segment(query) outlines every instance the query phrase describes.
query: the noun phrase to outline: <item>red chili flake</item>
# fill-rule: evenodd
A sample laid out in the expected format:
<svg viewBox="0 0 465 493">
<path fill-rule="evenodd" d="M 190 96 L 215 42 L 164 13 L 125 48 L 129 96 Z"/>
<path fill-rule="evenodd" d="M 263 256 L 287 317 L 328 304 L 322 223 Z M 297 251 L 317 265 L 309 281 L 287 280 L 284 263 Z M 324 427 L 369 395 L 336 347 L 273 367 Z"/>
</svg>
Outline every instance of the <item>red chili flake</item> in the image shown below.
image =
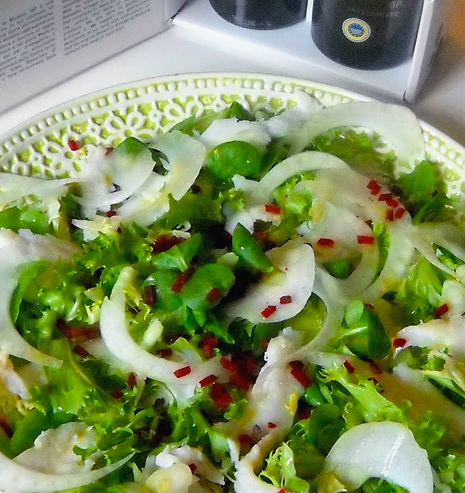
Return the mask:
<svg viewBox="0 0 465 493">
<path fill-rule="evenodd" d="M 335 241 L 333 240 L 334 239 L 322 237 L 324 238 L 319 238 L 317 242 L 317 245 L 323 247 L 332 247 L 335 245 Z"/>
<path fill-rule="evenodd" d="M 183 367 L 173 372 L 173 373 L 176 378 L 181 378 L 186 376 L 191 373 L 191 369 L 190 365 L 187 365 Z"/>
<path fill-rule="evenodd" d="M 285 489 L 281 488 L 281 489 L 276 492 L 278 493 L 287 493 L 287 491 Z"/>
<path fill-rule="evenodd" d="M 83 347 L 80 345 L 75 345 L 73 348 L 74 353 L 83 358 L 87 358 L 89 356 L 89 352 Z"/>
<path fill-rule="evenodd" d="M 369 377 L 366 379 L 374 383 L 374 385 L 378 385 L 379 384 L 378 380 L 374 377 Z"/>
<path fill-rule="evenodd" d="M 441 305 L 434 310 L 434 316 L 435 318 L 439 318 L 446 314 L 449 311 L 449 307 L 447 303 L 445 303 Z"/>
<path fill-rule="evenodd" d="M 398 337 L 400 338 L 395 338 L 392 342 L 392 346 L 395 348 L 400 348 L 404 347 L 407 342 L 408 341 L 404 338 Z"/>
<path fill-rule="evenodd" d="M 112 210 L 110 210 L 106 212 L 106 217 L 109 218 L 110 218 L 116 215 L 116 212 Z"/>
<path fill-rule="evenodd" d="M 364 306 L 369 309 L 374 309 L 374 305 L 371 303 L 365 303 Z"/>
<path fill-rule="evenodd" d="M 10 438 L 13 436 L 13 431 L 7 420 L 6 416 L 2 415 L 0 417 L 0 427 L 4 432 L 7 437 Z"/>
<path fill-rule="evenodd" d="M 398 207 L 399 203 L 397 200 L 393 198 L 390 198 L 386 200 L 386 205 L 394 209 Z"/>
<path fill-rule="evenodd" d="M 404 215 L 406 213 L 406 209 L 402 207 L 398 208 L 397 208 L 394 214 L 395 219 L 401 219 Z"/>
<path fill-rule="evenodd" d="M 246 377 L 240 373 L 237 372 L 230 375 L 230 380 L 231 384 L 239 389 L 246 391 L 250 388 L 250 384 Z"/>
<path fill-rule="evenodd" d="M 343 363 L 344 367 L 347 369 L 348 373 L 352 374 L 353 373 L 355 372 L 355 368 L 354 367 L 351 363 L 350 361 L 346 360 Z"/>
<path fill-rule="evenodd" d="M 373 220 L 369 219 L 365 221 L 365 225 L 366 223 L 370 228 L 373 224 Z"/>
<path fill-rule="evenodd" d="M 68 147 L 69 147 L 71 151 L 75 151 L 79 150 L 80 147 L 79 144 L 76 140 L 72 139 L 71 138 L 68 142 Z"/>
<path fill-rule="evenodd" d="M 214 355 L 214 349 L 218 344 L 219 341 L 217 337 L 208 334 L 203 337 L 199 344 L 199 347 L 202 351 L 205 357 L 205 358 L 211 359 Z"/>
<path fill-rule="evenodd" d="M 114 148 L 110 146 L 107 146 L 105 150 L 105 156 L 107 156 L 113 152 Z"/>
<path fill-rule="evenodd" d="M 246 444 L 251 443 L 251 439 L 250 435 L 246 434 L 242 434 L 238 436 L 238 439 L 239 443 L 244 444 Z"/>
<path fill-rule="evenodd" d="M 382 373 L 382 369 L 373 361 L 370 361 L 369 364 L 370 368 L 373 372 L 374 374 L 378 374 L 378 375 Z"/>
<path fill-rule="evenodd" d="M 122 234 L 122 230 L 121 227 L 118 227 L 116 231 L 118 235 L 119 234 Z"/>
<path fill-rule="evenodd" d="M 167 235 L 160 235 L 152 244 L 152 249 L 153 253 L 161 253 L 168 250 L 174 246 L 179 244 L 183 242 L 184 238 L 173 235 L 165 234 Z"/>
<path fill-rule="evenodd" d="M 265 210 L 267 213 L 276 214 L 280 214 L 281 212 L 281 208 L 276 204 L 265 204 Z"/>
<path fill-rule="evenodd" d="M 219 288 L 215 287 L 210 290 L 205 299 L 206 299 L 207 302 L 212 303 L 218 301 L 221 296 L 221 292 Z"/>
<path fill-rule="evenodd" d="M 216 381 L 218 377 L 215 375 L 212 374 L 205 377 L 199 381 L 199 384 L 201 388 L 208 386 L 212 384 Z"/>
<path fill-rule="evenodd" d="M 388 200 L 392 199 L 393 197 L 392 193 L 388 192 L 389 193 L 384 193 L 380 195 L 379 194 L 378 201 L 382 201 L 386 202 Z"/>
<path fill-rule="evenodd" d="M 180 292 L 182 288 L 192 275 L 195 269 L 193 266 L 189 266 L 184 272 L 180 273 L 171 287 L 171 291 L 175 293 L 179 293 Z"/>
<path fill-rule="evenodd" d="M 270 429 L 273 429 L 277 427 L 277 424 L 273 422 L 268 422 L 267 426 L 269 430 Z"/>
<path fill-rule="evenodd" d="M 286 296 L 281 296 L 279 301 L 281 305 L 284 305 L 292 303 L 292 297 L 289 295 L 284 295 Z"/>
<path fill-rule="evenodd" d="M 173 353 L 172 349 L 170 348 L 162 348 L 164 349 L 159 349 L 157 352 L 158 355 L 162 357 L 171 357 Z"/>
<path fill-rule="evenodd" d="M 386 211 L 385 219 L 387 222 L 391 222 L 395 219 L 394 214 L 394 210 L 392 209 L 390 209 Z"/>
<path fill-rule="evenodd" d="M 121 389 L 117 389 L 110 395 L 115 399 L 121 399 L 123 395 L 123 393 Z"/>
<path fill-rule="evenodd" d="M 196 471 L 197 467 L 195 463 L 190 463 L 188 466 L 190 469 L 193 474 Z"/>
<path fill-rule="evenodd" d="M 262 341 L 262 345 L 265 350 L 268 349 L 269 343 L 270 343 L 270 339 L 267 338 Z"/>
<path fill-rule="evenodd" d="M 357 238 L 357 240 L 358 244 L 363 245 L 374 245 L 375 239 L 373 236 L 362 235 L 358 235 Z"/>
<path fill-rule="evenodd" d="M 127 384 L 130 390 L 131 388 L 131 390 L 135 387 L 137 383 L 137 377 L 135 373 L 132 372 L 128 374 L 127 380 Z"/>
<path fill-rule="evenodd" d="M 370 190 L 372 195 L 376 195 L 381 191 L 381 187 L 378 182 L 374 179 L 373 179 L 367 184 L 367 188 Z"/>
<path fill-rule="evenodd" d="M 303 361 L 293 361 L 289 363 L 291 370 L 291 374 L 305 389 L 311 385 L 311 381 L 305 371 Z"/>
<path fill-rule="evenodd" d="M 262 317 L 266 319 L 273 315 L 276 311 L 277 309 L 275 305 L 268 305 L 265 309 L 261 311 L 261 313 Z"/>
<path fill-rule="evenodd" d="M 237 371 L 238 367 L 236 363 L 230 359 L 229 359 L 225 357 L 221 357 L 220 362 L 221 366 L 225 369 L 229 371 Z"/>
</svg>

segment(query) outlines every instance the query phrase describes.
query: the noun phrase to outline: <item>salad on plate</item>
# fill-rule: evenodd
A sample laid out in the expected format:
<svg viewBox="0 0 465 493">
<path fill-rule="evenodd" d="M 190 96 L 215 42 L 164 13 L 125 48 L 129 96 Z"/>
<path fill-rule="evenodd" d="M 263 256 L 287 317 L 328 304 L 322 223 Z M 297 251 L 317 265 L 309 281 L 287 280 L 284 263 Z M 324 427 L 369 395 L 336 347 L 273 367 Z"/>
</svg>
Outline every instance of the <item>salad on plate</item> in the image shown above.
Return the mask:
<svg viewBox="0 0 465 493">
<path fill-rule="evenodd" d="M 465 235 L 458 204 L 448 193 L 438 165 L 426 151 L 421 125 L 408 108 L 376 102 L 348 102 L 325 107 L 303 91 L 294 107 L 280 113 L 254 112 L 235 101 L 227 110 L 189 118 L 144 142 L 130 136 L 111 149 L 75 141 L 69 143 L 79 166 L 57 180 L 3 172 L 0 177 L 0 311 L 0 491 L 4 493 L 252 493 L 440 493 L 457 493 L 465 490 Z"/>
</svg>

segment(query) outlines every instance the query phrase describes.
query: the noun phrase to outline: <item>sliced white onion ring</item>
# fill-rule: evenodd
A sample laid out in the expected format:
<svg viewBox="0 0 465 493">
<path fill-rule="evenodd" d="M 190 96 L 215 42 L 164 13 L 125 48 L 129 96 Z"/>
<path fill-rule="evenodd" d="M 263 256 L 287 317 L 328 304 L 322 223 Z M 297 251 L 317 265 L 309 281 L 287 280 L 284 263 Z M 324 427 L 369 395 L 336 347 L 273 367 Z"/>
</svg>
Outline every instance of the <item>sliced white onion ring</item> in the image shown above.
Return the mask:
<svg viewBox="0 0 465 493">
<path fill-rule="evenodd" d="M 354 427 L 345 432 L 335 443 L 325 460 L 325 469 L 333 472 L 338 479 L 350 489 L 358 489 L 368 478 L 379 478 L 406 489 L 411 493 L 433 493 L 433 475 L 426 451 L 419 446 L 412 433 L 406 426 L 395 422 L 384 421 L 380 422 L 365 423 Z"/>
<path fill-rule="evenodd" d="M 268 323 L 286 320 L 298 314 L 306 304 L 312 292 L 315 270 L 315 263 L 313 249 L 299 239 L 287 241 L 283 246 L 271 249 L 266 254 L 274 267 L 274 271 L 263 276 L 259 283 L 251 285 L 243 297 L 226 307 L 226 314 L 233 318 L 244 318 L 253 323 Z M 283 297 L 289 296 L 288 302 L 283 302 Z M 267 308 L 271 313 L 267 313 Z"/>
</svg>

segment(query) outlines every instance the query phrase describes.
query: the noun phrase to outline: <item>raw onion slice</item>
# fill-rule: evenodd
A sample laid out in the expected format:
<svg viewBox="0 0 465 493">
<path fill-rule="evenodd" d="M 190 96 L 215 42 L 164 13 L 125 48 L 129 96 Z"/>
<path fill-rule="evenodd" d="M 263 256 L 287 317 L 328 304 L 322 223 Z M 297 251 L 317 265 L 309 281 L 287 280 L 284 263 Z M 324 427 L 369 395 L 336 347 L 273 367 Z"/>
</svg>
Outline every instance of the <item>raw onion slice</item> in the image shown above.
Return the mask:
<svg viewBox="0 0 465 493">
<path fill-rule="evenodd" d="M 403 106 L 378 102 L 363 102 L 358 101 L 338 104 L 324 108 L 304 124 L 301 130 L 291 137 L 294 152 L 300 152 L 318 136 L 336 128 L 345 127 L 359 127 L 368 129 L 377 133 L 393 147 L 396 153 L 399 163 L 410 168 L 414 164 L 425 157 L 425 143 L 420 123 L 412 111 Z"/>
<path fill-rule="evenodd" d="M 48 201 L 53 198 L 58 198 L 66 193 L 68 185 L 76 180 L 71 178 L 55 179 L 43 179 L 34 177 L 19 175 L 12 173 L 1 173 L 0 186 L 0 208 L 20 199 L 30 196 L 34 196 L 43 202 Z"/>
<path fill-rule="evenodd" d="M 0 344 L 0 351 L 26 360 L 30 362 L 46 366 L 61 366 L 61 361 L 39 351 L 28 343 L 17 331 L 11 318 L 10 310 L 11 300 L 17 285 L 19 277 L 19 268 L 22 264 L 35 260 L 44 259 L 53 261 L 59 258 L 66 258 L 76 250 L 71 244 L 48 235 L 37 235 L 27 230 L 21 230 L 19 234 L 13 232 L 9 230 L 0 230 L 0 284 L 2 288 L 0 292 L 0 318 L 2 322 Z"/>
<path fill-rule="evenodd" d="M 433 475 L 426 451 L 419 446 L 412 433 L 406 426 L 395 422 L 384 421 L 380 422 L 365 423 L 354 427 L 345 432 L 335 443 L 325 460 L 325 469 L 333 472 L 339 481 L 351 489 L 359 488 L 368 478 L 379 478 L 406 489 L 411 493 L 433 493 Z"/>
<path fill-rule="evenodd" d="M 205 148 L 200 142 L 178 131 L 172 131 L 156 138 L 151 144 L 156 149 L 163 153 L 167 158 L 168 173 L 164 176 L 153 173 L 151 178 L 152 184 L 151 188 L 144 187 L 132 195 L 117 211 L 117 215 L 111 218 L 113 224 L 125 223 L 134 221 L 143 226 L 148 226 L 169 210 L 169 197 L 172 196 L 176 200 L 180 200 L 193 184 L 199 173 L 204 161 L 206 153 Z"/>
<path fill-rule="evenodd" d="M 17 463 L 0 452 L 0 469 L 2 472 L 0 476 L 0 490 L 4 493 L 49 493 L 76 488 L 92 483 L 116 470 L 129 461 L 133 454 L 129 455 L 117 462 L 96 470 L 85 472 L 66 474 L 52 474 L 35 471 Z"/>
<path fill-rule="evenodd" d="M 449 356 L 465 356 L 465 321 L 463 317 L 459 315 L 455 315 L 451 317 L 443 319 L 434 319 L 424 323 L 408 326 L 399 331 L 396 337 L 405 339 L 406 343 L 403 348 L 411 346 L 426 347 L 440 350 L 447 348 Z"/>
<path fill-rule="evenodd" d="M 233 318 L 242 318 L 254 323 L 266 323 L 279 322 L 291 318 L 299 313 L 307 302 L 312 292 L 315 270 L 315 261 L 312 247 L 299 240 L 290 240 L 280 247 L 273 248 L 266 253 L 274 267 L 274 271 L 263 276 L 259 283 L 250 286 L 242 298 L 229 304 L 226 308 L 227 315 Z M 290 296 L 291 302 L 283 305 L 280 300 L 284 296 Z M 275 307 L 275 310 L 270 310 L 269 307 Z"/>
<path fill-rule="evenodd" d="M 142 377 L 147 377 L 164 383 L 178 399 L 185 399 L 191 397 L 202 379 L 213 374 L 217 376 L 219 381 L 225 381 L 225 371 L 222 367 L 218 357 L 213 358 L 203 362 L 198 359 L 193 362 L 179 362 L 162 358 L 154 355 L 145 350 L 134 341 L 129 333 L 126 321 L 126 297 L 124 291 L 132 280 L 136 272 L 130 267 L 125 267 L 121 272 L 110 296 L 103 301 L 100 314 L 100 331 L 102 339 L 108 349 L 117 360 L 121 362 L 121 370 L 126 372 L 128 368 Z M 189 372 L 181 377 L 176 376 L 177 372 L 189 365 Z"/>
<path fill-rule="evenodd" d="M 144 184 L 152 172 L 154 165 L 150 149 L 143 149 L 135 155 L 121 155 L 116 152 L 107 155 L 104 149 L 99 148 L 90 152 L 80 174 L 77 177 L 80 183 L 82 196 L 76 198 L 82 206 L 85 217 L 93 218 L 97 211 L 108 211 L 111 206 L 123 202 Z"/>
<path fill-rule="evenodd" d="M 283 440 L 283 433 L 276 429 L 260 440 L 241 460 L 236 462 L 236 468 L 234 488 L 235 493 L 277 493 L 277 487 L 260 480 L 255 471 L 261 467 L 266 457 L 277 444 Z M 233 456 L 234 450 L 231 451 Z"/>
</svg>

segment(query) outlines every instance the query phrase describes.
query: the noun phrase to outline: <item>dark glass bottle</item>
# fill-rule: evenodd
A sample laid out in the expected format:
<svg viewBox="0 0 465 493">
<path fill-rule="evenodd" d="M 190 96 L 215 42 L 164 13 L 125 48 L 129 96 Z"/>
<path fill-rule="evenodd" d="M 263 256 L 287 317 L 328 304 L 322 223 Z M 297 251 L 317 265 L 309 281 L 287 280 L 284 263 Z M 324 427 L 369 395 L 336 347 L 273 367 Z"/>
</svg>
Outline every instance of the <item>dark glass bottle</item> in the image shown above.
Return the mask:
<svg viewBox="0 0 465 493">
<path fill-rule="evenodd" d="M 312 37 L 315 44 L 322 53 L 332 60 L 341 64 L 362 69 L 382 69 L 394 67 L 402 63 L 413 55 L 420 20 L 423 8 L 423 0 L 314 0 L 312 16 Z"/>
<path fill-rule="evenodd" d="M 307 4 L 307 0 L 210 0 L 210 3 L 214 10 L 224 19 L 233 24 L 244 28 L 262 30 L 281 28 L 295 24 L 305 19 Z"/>
</svg>

